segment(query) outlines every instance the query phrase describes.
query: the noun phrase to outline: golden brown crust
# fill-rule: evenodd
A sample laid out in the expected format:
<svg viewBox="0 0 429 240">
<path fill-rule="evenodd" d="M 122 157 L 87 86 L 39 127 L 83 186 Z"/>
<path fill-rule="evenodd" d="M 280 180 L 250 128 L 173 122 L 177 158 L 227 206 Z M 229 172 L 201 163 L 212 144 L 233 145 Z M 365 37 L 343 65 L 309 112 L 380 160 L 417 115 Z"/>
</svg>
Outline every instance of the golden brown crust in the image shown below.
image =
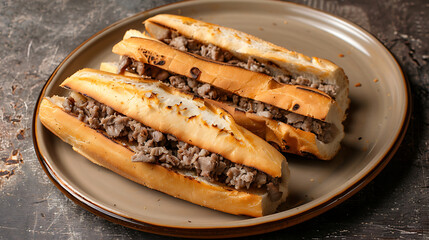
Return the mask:
<svg viewBox="0 0 429 240">
<path fill-rule="evenodd" d="M 141 162 L 132 162 L 131 158 L 134 153 L 128 149 L 113 141 L 107 138 L 102 134 L 90 128 L 76 118 L 64 112 L 61 108 L 46 98 L 42 100 L 39 110 L 39 118 L 43 125 L 64 141 L 73 146 L 74 150 L 87 158 L 94 163 L 106 168 L 120 175 L 145 186 L 194 203 L 203 206 L 232 214 L 243 215 L 247 215 L 256 217 L 272 213 L 280 202 L 274 203 L 275 206 L 265 206 L 267 199 L 267 194 L 260 195 L 250 192 L 242 191 L 207 183 L 201 180 L 172 171 L 160 166 Z"/>
<path fill-rule="evenodd" d="M 331 145 L 333 150 L 325 151 L 319 147 L 324 144 L 317 139 L 315 134 L 301 130 L 287 124 L 251 113 L 242 112 L 224 103 L 206 99 L 205 100 L 222 108 L 229 112 L 233 117 L 236 123 L 240 125 L 264 139 L 268 142 L 277 146 L 280 151 L 305 156 L 313 156 L 322 160 L 329 160 L 333 158 L 340 149 L 339 139 L 335 139 L 332 143 L 324 145 Z"/>
<path fill-rule="evenodd" d="M 237 124 L 229 114 L 221 109 L 191 96 L 180 92 L 157 81 L 130 77 L 89 69 L 84 69 L 77 72 L 63 82 L 61 86 L 83 94 L 111 107 L 119 112 L 161 132 L 172 134 L 182 141 L 221 155 L 230 161 L 258 169 L 274 177 L 281 177 L 281 164 L 285 160 L 284 156 L 268 143 Z"/>
<path fill-rule="evenodd" d="M 114 46 L 113 52 L 120 55 L 125 55 L 143 63 L 147 63 L 178 74 L 193 78 L 197 78 L 198 80 L 239 95 L 245 97 L 264 102 L 298 114 L 322 120 L 328 120 L 327 117 L 333 111 L 340 112 L 338 105 L 327 94 L 315 89 L 301 86 L 281 84 L 272 79 L 270 76 L 226 64 L 213 61 L 207 59 L 196 55 L 177 50 L 159 41 L 147 38 L 131 38 L 123 40 Z"/>
<path fill-rule="evenodd" d="M 233 107 L 217 101 L 206 99 L 204 100 L 222 108 L 231 114 L 237 124 L 238 124 L 262 138 L 268 142 L 277 146 L 280 151 L 286 152 L 303 156 L 311 155 L 322 160 L 329 160 L 333 158 L 340 149 L 340 141 L 342 138 L 343 133 L 340 133 L 332 143 L 328 144 L 323 144 L 317 139 L 315 134 L 301 130 L 287 124 L 251 113 L 247 113 L 237 110 Z M 115 63 L 101 63 L 100 70 L 110 72 L 117 72 L 117 67 Z M 138 77 L 138 75 L 126 72 L 124 74 L 131 76 Z"/>
<path fill-rule="evenodd" d="M 189 38 L 197 40 L 205 44 L 212 44 L 230 52 L 239 59 L 245 60 L 249 57 L 253 57 L 260 62 L 265 63 L 269 68 L 276 65 L 280 67 L 280 70 L 285 71 L 295 77 L 302 76 L 313 82 L 337 85 L 339 90 L 336 100 L 343 113 L 341 118 L 345 118 L 345 112 L 349 106 L 348 89 L 349 82 L 344 70 L 330 61 L 315 57 L 309 57 L 304 55 L 273 44 L 248 34 L 229 28 L 201 21 L 187 17 L 167 14 L 160 14 L 148 19 L 144 22 L 146 31 L 153 37 L 158 38 L 162 38 L 165 31 L 163 28 L 172 29 Z M 278 70 L 273 67 L 273 71 Z M 273 65 L 266 63 L 275 63 Z"/>
</svg>

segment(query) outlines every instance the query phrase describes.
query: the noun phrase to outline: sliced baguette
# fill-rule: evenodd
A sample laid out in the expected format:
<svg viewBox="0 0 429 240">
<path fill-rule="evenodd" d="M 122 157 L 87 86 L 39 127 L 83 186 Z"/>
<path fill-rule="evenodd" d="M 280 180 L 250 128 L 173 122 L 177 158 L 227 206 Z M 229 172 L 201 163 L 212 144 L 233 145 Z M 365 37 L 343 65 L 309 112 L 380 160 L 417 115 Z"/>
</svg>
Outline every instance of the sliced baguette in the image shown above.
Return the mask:
<svg viewBox="0 0 429 240">
<path fill-rule="evenodd" d="M 207 182 L 203 179 L 182 171 L 173 171 L 158 165 L 140 162 L 132 162 L 131 159 L 134 154 L 131 150 L 116 142 L 111 140 L 101 133 L 89 127 L 75 117 L 66 113 L 61 105 L 63 97 L 54 97 L 50 98 L 44 98 L 41 103 L 38 112 L 39 118 L 43 125 L 65 142 L 71 145 L 75 151 L 88 159 L 98 165 L 106 168 L 120 175 L 144 186 L 166 193 L 170 195 L 196 204 L 232 214 L 257 217 L 269 214 L 274 212 L 280 203 L 284 201 L 287 195 L 287 182 L 289 178 L 289 172 L 286 161 L 282 161 L 282 181 L 279 187 L 283 194 L 282 198 L 272 203 L 266 191 L 243 191 Z"/>
<path fill-rule="evenodd" d="M 205 44 L 212 44 L 231 53 L 236 57 L 244 61 L 251 57 L 264 64 L 275 74 L 279 74 L 288 73 L 294 78 L 301 76 L 308 79 L 314 83 L 321 83 L 334 85 L 338 86 L 338 92 L 335 99 L 342 111 L 341 119 L 344 120 L 346 116 L 345 113 L 349 106 L 350 101 L 348 97 L 349 87 L 349 81 L 343 69 L 328 60 L 315 57 L 309 57 L 304 55 L 273 44 L 246 33 L 229 28 L 201 21 L 187 17 L 168 14 L 160 14 L 145 20 L 145 30 L 154 38 L 163 40 L 171 29 L 188 38 L 193 39 Z"/>
<path fill-rule="evenodd" d="M 251 113 L 246 113 L 235 109 L 235 108 L 223 103 L 207 99 L 203 100 L 209 102 L 222 108 L 232 115 L 236 123 L 262 138 L 277 147 L 281 151 L 304 156 L 313 156 L 322 160 L 330 160 L 336 155 L 340 148 L 340 143 L 344 135 L 342 128 L 334 140 L 327 144 L 322 142 L 317 139 L 315 134 L 298 129 L 290 125 Z M 107 62 L 103 62 L 100 66 L 100 70 L 113 73 L 119 72 L 118 71 L 117 63 Z M 139 75 L 124 71 L 126 72 L 122 73 L 128 76 L 139 77 Z"/>
<path fill-rule="evenodd" d="M 274 177 L 282 177 L 281 165 L 285 157 L 269 144 L 249 131 L 235 123 L 234 119 L 225 111 L 190 95 L 182 93 L 157 81 L 146 79 L 129 77 L 91 69 L 82 69 L 64 81 L 61 86 L 82 94 L 108 106 L 121 113 L 143 124 L 161 132 L 174 135 L 180 140 L 218 154 L 233 162 L 258 169 Z"/>
<path fill-rule="evenodd" d="M 273 80 L 270 76 L 222 63 L 209 60 L 203 57 L 177 50 L 159 41 L 150 38 L 132 37 L 123 40 L 115 45 L 112 51 L 119 55 L 128 56 L 140 62 L 156 66 L 167 71 L 196 79 L 200 81 L 238 95 L 244 97 L 267 103 L 285 110 L 331 123 L 340 124 L 342 119 L 342 114 L 341 110 L 334 100 L 328 94 L 312 88 L 302 86 L 281 84 Z"/>
</svg>

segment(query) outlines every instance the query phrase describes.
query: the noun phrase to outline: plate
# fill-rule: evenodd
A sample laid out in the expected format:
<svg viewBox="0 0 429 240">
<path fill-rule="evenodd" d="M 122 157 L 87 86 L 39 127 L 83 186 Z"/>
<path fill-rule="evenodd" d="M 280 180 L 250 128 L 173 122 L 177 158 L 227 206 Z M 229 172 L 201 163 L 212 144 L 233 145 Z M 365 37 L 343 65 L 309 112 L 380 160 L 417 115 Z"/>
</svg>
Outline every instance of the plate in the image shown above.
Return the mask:
<svg viewBox="0 0 429 240">
<path fill-rule="evenodd" d="M 329 14 L 300 5 L 276 1 L 227 1 L 209 0 L 181 2 L 146 11 L 113 24 L 90 38 L 69 54 L 53 73 L 42 90 L 34 113 L 33 128 L 33 141 L 41 165 L 56 186 L 67 196 L 88 210 L 111 221 L 136 229 L 159 234 L 192 237 L 226 237 L 256 234 L 277 230 L 302 222 L 329 210 L 354 194 L 369 182 L 383 169 L 397 149 L 405 133 L 410 115 L 410 97 L 408 84 L 398 64 L 389 52 L 376 38 L 352 23 Z M 99 68 L 101 61 L 114 61 L 119 58 L 111 53 L 112 46 L 119 41 L 127 29 L 143 29 L 142 22 L 147 18 L 160 13 L 179 14 L 241 30 L 290 49 L 309 55 L 328 59 L 343 67 L 350 80 L 351 107 L 345 126 L 346 135 L 342 143 L 342 149 L 333 161 L 320 161 L 287 155 L 291 170 L 290 193 L 287 203 L 282 205 L 277 213 L 259 218 L 251 218 L 226 214 L 198 206 L 141 186 L 93 164 L 76 153 L 42 126 L 37 116 L 41 98 L 66 92 L 58 86 L 64 79 L 83 67 Z"/>
</svg>

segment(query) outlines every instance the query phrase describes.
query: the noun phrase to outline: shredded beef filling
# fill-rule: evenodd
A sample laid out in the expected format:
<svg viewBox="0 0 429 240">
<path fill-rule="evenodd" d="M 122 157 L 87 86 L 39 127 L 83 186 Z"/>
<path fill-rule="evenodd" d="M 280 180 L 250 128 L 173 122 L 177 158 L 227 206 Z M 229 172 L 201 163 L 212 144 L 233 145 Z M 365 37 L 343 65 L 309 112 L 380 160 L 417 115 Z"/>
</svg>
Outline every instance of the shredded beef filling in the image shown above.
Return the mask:
<svg viewBox="0 0 429 240">
<path fill-rule="evenodd" d="M 220 182 L 237 189 L 249 189 L 251 186 L 259 188 L 266 187 L 271 200 L 275 201 L 279 199 L 282 195 L 278 188 L 279 180 L 255 169 L 231 162 L 219 155 L 189 144 L 179 140 L 175 136 L 157 131 L 138 122 L 115 111 L 111 108 L 92 99 L 88 98 L 76 99 L 72 97 L 67 97 L 63 105 L 66 112 L 75 116 L 81 121 L 85 123 L 94 129 L 103 131 L 109 138 L 118 139 L 131 143 L 131 148 L 135 153 L 131 161 L 158 164 L 166 168 L 173 169 L 183 169 L 197 172 L 198 176 L 202 177 L 212 182 Z"/>
<path fill-rule="evenodd" d="M 252 71 L 266 74 L 272 76 L 278 82 L 286 84 L 308 86 L 317 89 L 326 93 L 330 96 L 335 99 L 338 90 L 338 86 L 321 83 L 313 83 L 308 79 L 301 76 L 297 77 L 296 79 L 291 77 L 290 75 L 284 74 L 273 76 L 274 75 L 264 64 L 259 62 L 255 58 L 250 57 L 245 61 L 240 60 L 235 57 L 229 52 L 225 51 L 214 45 L 210 44 L 202 44 L 195 40 L 187 38 L 179 34 L 175 31 L 171 31 L 166 35 L 166 38 L 160 40 L 179 50 L 193 53 L 217 61 L 223 62 L 246 69 Z"/>
<path fill-rule="evenodd" d="M 206 98 L 227 103 L 228 105 L 232 106 L 241 111 L 254 113 L 258 115 L 286 123 L 294 127 L 305 131 L 314 133 L 317 137 L 317 139 L 325 143 L 329 143 L 334 139 L 336 132 L 336 127 L 331 124 L 315 119 L 284 110 L 269 104 L 258 101 L 252 99 L 239 96 L 212 86 L 206 83 L 202 83 L 192 78 L 170 73 L 155 66 L 144 64 L 125 56 L 122 56 L 118 65 L 118 72 L 128 71 L 143 76 L 148 76 L 161 81 L 182 91 L 202 98 Z"/>
</svg>

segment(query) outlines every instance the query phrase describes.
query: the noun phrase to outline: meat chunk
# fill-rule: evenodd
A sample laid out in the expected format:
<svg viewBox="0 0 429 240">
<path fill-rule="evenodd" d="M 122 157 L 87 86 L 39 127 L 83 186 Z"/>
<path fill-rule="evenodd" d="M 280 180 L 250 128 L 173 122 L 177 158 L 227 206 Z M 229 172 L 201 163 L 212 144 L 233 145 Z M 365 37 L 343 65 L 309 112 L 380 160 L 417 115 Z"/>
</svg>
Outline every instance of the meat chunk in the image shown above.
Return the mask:
<svg viewBox="0 0 429 240">
<path fill-rule="evenodd" d="M 260 63 L 255 59 L 251 57 L 249 57 L 247 61 L 247 66 L 245 68 L 251 71 L 256 72 L 263 73 L 269 75 L 270 75 L 270 71 L 265 66 Z"/>
<path fill-rule="evenodd" d="M 162 142 L 160 141 L 164 140 L 164 134 L 158 131 L 154 131 L 153 133 L 152 131 L 152 137 L 155 142 Z"/>
<path fill-rule="evenodd" d="M 106 132 L 109 136 L 116 137 L 123 136 L 128 134 L 129 133 L 125 131 L 125 127 L 127 123 L 128 119 L 128 117 L 113 115 L 111 115 L 101 119 L 100 124 L 104 127 Z"/>
<path fill-rule="evenodd" d="M 204 98 L 215 99 L 217 95 L 216 89 L 215 91 L 211 85 L 206 83 L 198 87 L 197 91 L 198 95 Z"/>
<path fill-rule="evenodd" d="M 186 46 L 188 42 L 186 38 L 183 36 L 178 36 L 180 37 L 173 38 L 169 44 L 171 46 L 181 51 L 187 51 L 187 50 Z"/>
<path fill-rule="evenodd" d="M 224 60 L 224 55 L 219 47 L 216 46 L 212 44 L 207 44 L 209 45 L 202 45 L 201 47 L 201 51 L 200 55 L 204 57 L 207 57 L 213 60 L 223 62 Z"/>
<path fill-rule="evenodd" d="M 185 92 L 189 92 L 191 89 L 187 84 L 185 78 L 177 75 L 172 75 L 174 76 L 169 77 L 169 81 L 172 86 L 179 89 L 180 90 Z"/>
<path fill-rule="evenodd" d="M 149 154 L 145 154 L 145 153 L 141 151 L 132 156 L 132 161 L 137 162 L 156 163 L 156 158 L 153 156 Z"/>
<path fill-rule="evenodd" d="M 200 175 L 204 177 L 210 177 L 217 164 L 217 161 L 216 156 L 214 153 L 212 156 L 206 157 L 198 157 L 198 163 L 201 171 Z"/>
<path fill-rule="evenodd" d="M 249 168 L 242 166 L 235 166 L 230 168 L 229 168 L 227 172 L 227 177 L 226 182 L 234 186 L 235 186 L 236 189 L 245 188 L 249 189 L 249 188 L 255 177 L 257 171 L 253 171 Z"/>
</svg>

